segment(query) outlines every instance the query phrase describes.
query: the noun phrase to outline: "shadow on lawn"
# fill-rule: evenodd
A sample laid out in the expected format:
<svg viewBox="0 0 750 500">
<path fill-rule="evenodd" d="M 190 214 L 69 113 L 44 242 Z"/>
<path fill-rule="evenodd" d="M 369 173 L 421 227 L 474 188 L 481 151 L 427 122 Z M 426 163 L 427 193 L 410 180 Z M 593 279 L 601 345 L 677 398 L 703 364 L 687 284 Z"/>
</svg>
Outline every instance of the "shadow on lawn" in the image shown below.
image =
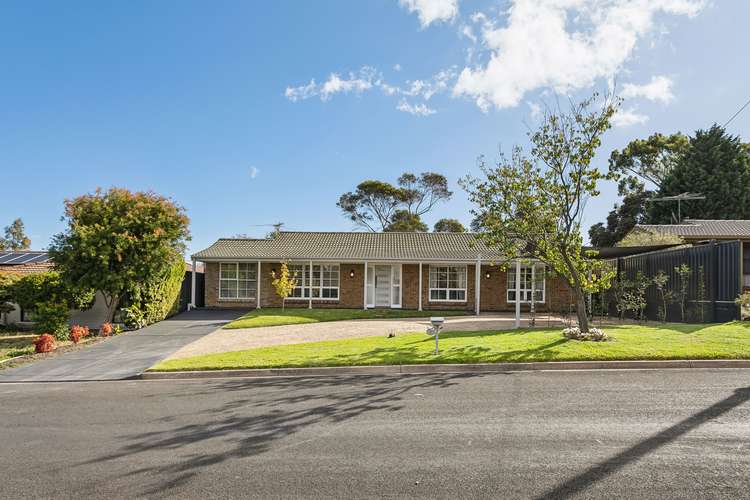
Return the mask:
<svg viewBox="0 0 750 500">
<path fill-rule="evenodd" d="M 162 466 L 140 468 L 122 475 L 144 481 L 155 478 L 155 482 L 145 487 L 144 495 L 160 494 L 188 483 L 195 475 L 206 472 L 205 467 L 231 460 L 255 456 L 269 451 L 275 442 L 320 423 L 337 423 L 356 418 L 371 411 L 401 411 L 410 392 L 430 388 L 447 389 L 463 380 L 482 377 L 482 374 L 438 374 L 434 375 L 393 377 L 373 376 L 321 377 L 305 378 L 277 378 L 230 381 L 185 386 L 185 390 L 169 397 L 185 397 L 201 401 L 201 397 L 229 393 L 223 405 L 196 412 L 191 418 L 196 422 L 164 430 L 119 436 L 124 445 L 116 452 L 87 461 L 79 465 L 101 464 L 125 458 L 130 459 L 146 453 L 171 451 L 181 456 Z M 177 421 L 177 417 L 165 417 L 157 420 L 164 423 Z M 325 388 L 336 389 L 331 391 L 320 391 Z"/>
</svg>

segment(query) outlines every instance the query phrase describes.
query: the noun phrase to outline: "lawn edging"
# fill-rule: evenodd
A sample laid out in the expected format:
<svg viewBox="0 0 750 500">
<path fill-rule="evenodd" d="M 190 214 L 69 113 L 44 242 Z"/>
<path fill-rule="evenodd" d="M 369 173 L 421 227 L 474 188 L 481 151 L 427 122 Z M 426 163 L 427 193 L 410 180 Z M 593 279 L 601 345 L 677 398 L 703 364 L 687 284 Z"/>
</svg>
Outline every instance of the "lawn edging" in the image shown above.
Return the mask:
<svg viewBox="0 0 750 500">
<path fill-rule="evenodd" d="M 137 378 L 146 380 L 175 379 L 238 378 L 251 378 L 317 376 L 358 375 L 391 375 L 414 374 L 465 373 L 502 373 L 524 371 L 604 370 L 624 370 L 706 368 L 750 368 L 750 359 L 734 360 L 642 360 L 620 361 L 577 361 L 547 362 L 514 362 L 471 364 L 431 364 L 397 365 L 347 366 L 335 367 L 247 369 L 179 371 L 146 371 Z"/>
</svg>

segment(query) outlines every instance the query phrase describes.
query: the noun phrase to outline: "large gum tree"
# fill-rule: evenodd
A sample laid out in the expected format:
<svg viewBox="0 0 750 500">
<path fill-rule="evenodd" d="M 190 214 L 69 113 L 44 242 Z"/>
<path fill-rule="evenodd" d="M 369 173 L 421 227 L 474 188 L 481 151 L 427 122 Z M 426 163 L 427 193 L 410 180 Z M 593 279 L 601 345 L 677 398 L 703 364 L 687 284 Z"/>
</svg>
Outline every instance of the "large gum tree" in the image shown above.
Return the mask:
<svg viewBox="0 0 750 500">
<path fill-rule="evenodd" d="M 588 200 L 599 195 L 597 183 L 606 176 L 591 164 L 603 135 L 610 127 L 610 120 L 619 107 L 619 99 L 606 95 L 601 103 L 597 94 L 583 102 L 570 104 L 570 110 L 546 110 L 537 129 L 528 133 L 532 149 L 527 156 L 521 147 L 514 148 L 510 157 L 501 156 L 496 165 L 488 165 L 483 159 L 480 166 L 485 178 L 468 177 L 461 182 L 477 208 L 472 212 L 477 220 L 481 220 L 480 238 L 497 250 L 509 261 L 521 256 L 541 261 L 555 274 L 564 278 L 572 289 L 575 298 L 578 323 L 583 332 L 589 332 L 589 324 L 586 308 L 586 293 L 596 292 L 609 286 L 613 274 L 584 251 L 581 230 L 582 215 Z"/>
</svg>

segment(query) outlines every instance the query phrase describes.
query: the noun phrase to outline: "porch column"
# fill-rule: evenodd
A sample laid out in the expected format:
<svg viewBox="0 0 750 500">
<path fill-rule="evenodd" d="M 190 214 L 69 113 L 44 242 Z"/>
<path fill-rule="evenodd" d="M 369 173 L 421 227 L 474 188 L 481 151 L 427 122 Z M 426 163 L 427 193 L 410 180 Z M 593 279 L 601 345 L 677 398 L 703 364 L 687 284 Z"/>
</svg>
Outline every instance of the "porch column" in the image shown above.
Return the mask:
<svg viewBox="0 0 750 500">
<path fill-rule="evenodd" d="M 261 261 L 257 261 L 257 270 L 256 277 L 257 281 L 256 300 L 256 309 L 261 309 L 261 281 L 262 277 L 261 268 Z"/>
<path fill-rule="evenodd" d="M 309 276 L 308 280 L 309 288 L 308 287 L 309 294 L 308 309 L 312 309 L 312 286 L 313 268 L 313 264 L 311 259 L 309 262 Z"/>
<path fill-rule="evenodd" d="M 519 258 L 516 261 L 516 267 L 515 271 L 516 275 L 515 284 L 515 328 L 517 329 L 521 327 L 521 309 L 520 292 L 521 270 L 521 264 Z"/>
<path fill-rule="evenodd" d="M 191 300 L 188 306 L 188 310 L 196 307 L 196 262 L 193 258 L 192 262 L 191 273 Z"/>
<path fill-rule="evenodd" d="M 480 300 L 481 278 L 481 255 L 478 254 L 475 267 L 475 314 L 478 315 L 480 314 Z"/>
<path fill-rule="evenodd" d="M 364 271 L 363 278 L 364 276 L 363 291 L 363 310 L 367 310 L 368 306 L 367 305 L 367 292 L 368 270 L 368 263 L 366 260 L 364 263 Z"/>
<path fill-rule="evenodd" d="M 422 273 L 422 262 L 419 262 L 418 277 L 418 288 L 419 286 L 418 295 L 418 310 L 422 312 L 422 299 L 423 287 L 422 280 L 423 282 Z"/>
</svg>

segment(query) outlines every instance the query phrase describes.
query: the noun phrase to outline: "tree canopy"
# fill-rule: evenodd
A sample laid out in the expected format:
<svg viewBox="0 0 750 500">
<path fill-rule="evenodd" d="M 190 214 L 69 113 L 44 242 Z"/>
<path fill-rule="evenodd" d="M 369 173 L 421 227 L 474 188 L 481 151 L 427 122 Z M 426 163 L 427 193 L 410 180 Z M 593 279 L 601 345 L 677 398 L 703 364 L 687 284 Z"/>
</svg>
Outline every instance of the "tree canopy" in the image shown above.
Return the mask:
<svg viewBox="0 0 750 500">
<path fill-rule="evenodd" d="M 344 215 L 358 226 L 371 231 L 427 231 L 425 227 L 420 218 L 430 211 L 439 203 L 450 199 L 452 193 L 448 188 L 447 180 L 443 175 L 432 172 L 423 172 L 419 176 L 408 172 L 399 177 L 396 185 L 376 180 L 365 180 L 357 186 L 355 191 L 342 194 L 337 204 Z"/>
<path fill-rule="evenodd" d="M 615 205 L 614 209 L 609 212 L 606 221 L 606 225 L 602 223 L 594 224 L 589 230 L 589 239 L 592 246 L 597 247 L 610 247 L 614 246 L 626 236 L 637 224 L 646 223 L 647 201 L 654 193 L 650 191 L 640 190 L 634 190 L 625 195 L 621 203 Z"/>
<path fill-rule="evenodd" d="M 477 208 L 473 211 L 483 230 L 478 236 L 511 261 L 521 256 L 542 261 L 551 271 L 567 280 L 575 297 L 578 322 L 581 332 L 589 332 L 589 327 L 584 293 L 598 291 L 608 286 L 612 276 L 599 262 L 587 258 L 582 248 L 581 220 L 587 200 L 598 195 L 597 183 L 604 175 L 591 163 L 603 135 L 610 127 L 610 121 L 620 103 L 607 97 L 599 109 L 590 109 L 598 96 L 594 96 L 578 104 L 572 104 L 569 111 L 546 111 L 538 129 L 528 134 L 533 147 L 528 157 L 519 146 L 514 148 L 510 158 L 502 157 L 495 167 L 481 163 L 484 179 L 467 178 L 463 183 Z"/>
<path fill-rule="evenodd" d="M 635 229 L 630 232 L 618 242 L 617 246 L 624 247 L 651 246 L 657 245 L 680 244 L 684 242 L 679 236 L 667 234 L 651 230 L 643 229 Z"/>
<path fill-rule="evenodd" d="M 54 236 L 49 252 L 65 283 L 100 291 L 104 294 L 108 310 L 107 322 L 111 322 L 119 303 L 132 283 L 147 281 L 152 276 L 163 274 L 171 264 L 175 255 L 182 255 L 185 248 L 185 241 L 189 239 L 188 219 L 183 208 L 177 205 L 170 199 L 151 192 L 133 192 L 120 188 L 112 188 L 107 191 L 101 190 L 66 201 L 64 221 L 68 224 L 65 231 Z"/>
<path fill-rule="evenodd" d="M 466 228 L 456 219 L 443 218 L 439 220 L 435 223 L 433 231 L 436 232 L 450 232 L 459 233 L 466 232 Z"/>
<path fill-rule="evenodd" d="M 0 239 L 0 250 L 24 250 L 29 249 L 31 245 L 31 241 L 25 233 L 25 228 L 22 219 L 17 218 L 8 226 L 4 227 L 4 237 Z"/>
</svg>

